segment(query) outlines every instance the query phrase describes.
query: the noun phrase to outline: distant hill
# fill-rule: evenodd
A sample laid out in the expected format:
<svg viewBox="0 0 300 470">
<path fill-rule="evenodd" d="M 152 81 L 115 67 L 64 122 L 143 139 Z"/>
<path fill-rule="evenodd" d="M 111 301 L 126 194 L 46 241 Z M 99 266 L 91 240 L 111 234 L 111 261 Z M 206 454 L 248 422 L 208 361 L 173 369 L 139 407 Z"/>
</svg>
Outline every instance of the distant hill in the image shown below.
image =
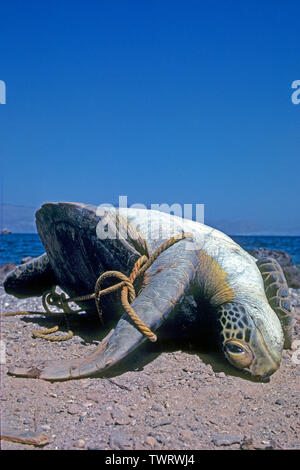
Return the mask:
<svg viewBox="0 0 300 470">
<path fill-rule="evenodd" d="M 228 220 L 210 221 L 208 219 L 204 221 L 206 224 L 215 228 L 229 235 L 272 235 L 277 236 L 281 235 L 286 236 L 299 236 L 300 232 L 300 226 L 282 227 L 274 225 L 270 226 L 266 226 L 258 224 L 243 220 L 235 221 L 231 220 L 231 221 Z"/>
<path fill-rule="evenodd" d="M 237 221 L 231 220 L 219 220 L 217 221 L 205 219 L 205 223 L 229 235 L 300 235 L 300 225 L 292 225 L 289 227 L 279 227 L 275 226 L 271 227 L 263 226 L 249 221 L 241 220 Z M 35 216 L 36 208 L 27 206 L 8 204 L 2 204 L 0 207 L 0 229 L 6 228 L 14 233 L 36 233 Z"/>
<path fill-rule="evenodd" d="M 1 229 L 7 228 L 9 230 L 14 233 L 36 233 L 35 216 L 36 208 L 19 205 L 7 204 L 1 204 L 0 209 L 0 225 Z"/>
</svg>

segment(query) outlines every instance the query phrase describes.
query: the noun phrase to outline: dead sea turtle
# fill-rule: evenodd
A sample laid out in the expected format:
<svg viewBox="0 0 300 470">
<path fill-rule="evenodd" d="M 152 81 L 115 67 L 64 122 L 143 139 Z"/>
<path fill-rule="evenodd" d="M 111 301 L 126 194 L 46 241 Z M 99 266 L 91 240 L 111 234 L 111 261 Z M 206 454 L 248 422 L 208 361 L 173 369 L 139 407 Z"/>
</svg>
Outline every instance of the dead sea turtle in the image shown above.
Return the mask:
<svg viewBox="0 0 300 470">
<path fill-rule="evenodd" d="M 157 211 L 141 209 L 101 208 L 82 204 L 68 203 L 47 203 L 38 210 L 36 216 L 37 229 L 46 251 L 44 255 L 10 273 L 3 284 L 7 292 L 20 297 L 40 295 L 55 285 L 59 285 L 70 296 L 92 293 L 98 276 L 106 270 L 118 270 L 128 275 L 137 259 L 144 254 L 149 256 L 166 240 L 174 235 L 184 231 L 192 234 L 192 239 L 181 240 L 161 254 L 147 271 L 147 285 L 142 288 L 131 306 L 146 324 L 155 332 L 168 319 L 179 315 L 181 302 L 188 296 L 192 296 L 197 305 L 197 312 L 205 315 L 212 324 L 226 358 L 234 366 L 253 376 L 268 377 L 279 368 L 284 341 L 288 347 L 291 333 L 291 307 L 288 290 L 281 268 L 274 259 L 257 261 L 226 235 L 206 225 Z M 19 376 L 35 377 L 50 380 L 63 380 L 88 376 L 105 371 L 126 356 L 146 339 L 124 313 L 113 332 L 105 338 L 92 355 L 81 359 L 69 361 L 40 361 L 29 366 L 12 368 L 10 373 Z M 89 301 L 81 305 L 88 311 L 93 311 L 93 302 Z M 109 318 L 110 312 L 109 301 L 103 315 Z"/>
</svg>

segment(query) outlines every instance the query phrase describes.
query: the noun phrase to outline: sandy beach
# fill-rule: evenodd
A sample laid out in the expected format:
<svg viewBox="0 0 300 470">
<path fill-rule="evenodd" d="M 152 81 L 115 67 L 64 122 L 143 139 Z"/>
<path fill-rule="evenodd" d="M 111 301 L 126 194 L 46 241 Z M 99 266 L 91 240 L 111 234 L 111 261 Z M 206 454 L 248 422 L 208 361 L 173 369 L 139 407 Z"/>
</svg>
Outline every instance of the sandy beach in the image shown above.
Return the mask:
<svg viewBox="0 0 300 470">
<path fill-rule="evenodd" d="M 293 351 L 284 351 L 280 369 L 265 383 L 250 381 L 228 365 L 219 354 L 195 351 L 177 344 L 167 347 L 159 342 L 155 344 L 145 343 L 131 361 L 104 378 L 92 378 L 54 383 L 33 379 L 17 378 L 6 374 L 10 365 L 29 363 L 40 359 L 69 359 L 87 355 L 94 350 L 97 337 L 97 323 L 94 337 L 84 335 L 86 318 L 69 324 L 76 334 L 68 342 L 54 343 L 32 337 L 32 330 L 55 325 L 58 320 L 39 316 L 1 317 L 1 335 L 6 347 L 6 363 L 1 366 L 1 423 L 22 432 L 30 431 L 44 434 L 48 443 L 40 447 L 1 440 L 1 449 L 152 449 L 156 450 L 185 449 L 300 449 L 299 396 L 300 366 L 292 361 Z M 29 310 L 42 311 L 40 298 L 18 300 L 6 294 L 1 285 L 2 311 Z M 300 339 L 300 290 L 291 289 L 297 317 L 294 329 L 295 339 Z M 67 327 L 62 320 L 62 327 Z"/>
</svg>

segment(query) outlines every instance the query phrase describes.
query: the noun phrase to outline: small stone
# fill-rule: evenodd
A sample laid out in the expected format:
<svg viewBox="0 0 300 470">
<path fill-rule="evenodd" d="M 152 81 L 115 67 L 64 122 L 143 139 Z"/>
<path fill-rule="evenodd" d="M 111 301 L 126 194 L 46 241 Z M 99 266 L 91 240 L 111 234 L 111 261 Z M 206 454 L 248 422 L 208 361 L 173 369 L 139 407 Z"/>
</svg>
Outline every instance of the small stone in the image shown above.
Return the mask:
<svg viewBox="0 0 300 470">
<path fill-rule="evenodd" d="M 21 397 L 17 399 L 18 404 L 19 403 L 22 403 L 26 401 L 28 399 L 25 397 Z"/>
<path fill-rule="evenodd" d="M 279 405 L 283 405 L 284 401 L 283 403 L 283 400 L 280 398 L 276 400 L 275 403 L 275 404 Z"/>
<path fill-rule="evenodd" d="M 245 393 L 241 393 L 243 394 L 243 398 L 246 400 L 252 400 L 252 397 L 249 395 Z"/>
<path fill-rule="evenodd" d="M 97 393 L 90 393 L 87 395 L 87 399 L 96 403 L 98 403 L 102 400 L 101 399 Z"/>
<path fill-rule="evenodd" d="M 145 443 L 151 447 L 151 448 L 155 448 L 154 447 L 157 442 L 156 439 L 151 436 L 147 436 L 145 440 Z"/>
<path fill-rule="evenodd" d="M 94 406 L 93 405 L 93 403 L 89 402 L 85 403 L 82 405 L 87 408 Z"/>
<path fill-rule="evenodd" d="M 218 373 L 214 374 L 217 376 L 215 377 L 224 378 L 226 377 L 226 374 L 223 372 Z"/>
<path fill-rule="evenodd" d="M 254 446 L 252 438 L 244 438 L 244 439 L 241 444 L 240 448 L 243 450 L 253 450 L 254 448 Z"/>
<path fill-rule="evenodd" d="M 227 434 L 221 434 L 213 436 L 212 441 L 216 446 L 228 446 L 234 444 L 239 444 L 243 441 L 243 437 L 242 436 L 238 436 Z"/>
<path fill-rule="evenodd" d="M 50 431 L 51 429 L 52 428 L 48 425 L 43 425 L 42 424 L 41 429 L 45 431 Z"/>
<path fill-rule="evenodd" d="M 30 256 L 29 256 L 22 258 L 21 263 L 21 264 L 25 264 L 32 261 L 33 259 L 34 261 L 34 258 Z"/>
<path fill-rule="evenodd" d="M 129 417 L 123 414 L 118 412 L 119 411 L 116 411 L 112 413 L 112 417 L 116 425 L 126 425 L 130 423 L 130 421 Z"/>
<path fill-rule="evenodd" d="M 131 450 L 133 446 L 132 438 L 127 434 L 120 431 L 116 431 L 112 433 L 110 437 L 109 444 L 112 449 L 114 449 L 118 448 L 122 450 Z"/>
<path fill-rule="evenodd" d="M 192 437 L 193 439 L 193 432 L 189 430 L 182 430 L 180 433 L 181 437 L 186 441 L 191 439 Z"/>
<path fill-rule="evenodd" d="M 85 441 L 82 439 L 80 439 L 74 443 L 74 446 L 80 448 L 84 448 L 85 446 Z"/>
<path fill-rule="evenodd" d="M 150 394 L 151 395 L 155 393 L 156 391 L 156 387 L 155 383 L 151 380 L 150 380 L 147 385 L 147 388 Z"/>
<path fill-rule="evenodd" d="M 158 404 L 153 404 L 155 405 L 152 405 L 151 409 L 154 411 L 160 412 L 164 412 L 164 407 L 162 405 Z"/>
<path fill-rule="evenodd" d="M 71 404 L 68 408 L 68 410 L 67 410 L 69 414 L 74 415 L 78 414 L 79 412 L 79 410 L 77 406 L 73 406 Z"/>
</svg>

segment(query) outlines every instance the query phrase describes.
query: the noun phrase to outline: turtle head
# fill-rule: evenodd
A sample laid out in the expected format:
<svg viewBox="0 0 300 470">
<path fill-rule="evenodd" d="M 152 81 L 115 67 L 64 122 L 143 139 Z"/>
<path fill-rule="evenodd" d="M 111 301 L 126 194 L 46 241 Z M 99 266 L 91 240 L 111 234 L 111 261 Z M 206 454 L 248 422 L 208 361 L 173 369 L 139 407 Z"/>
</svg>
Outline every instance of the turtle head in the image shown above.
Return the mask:
<svg viewBox="0 0 300 470">
<path fill-rule="evenodd" d="M 220 336 L 221 346 L 226 357 L 233 366 L 253 376 L 264 378 L 268 377 L 272 374 L 279 368 L 283 344 L 283 335 L 280 323 L 275 313 L 266 301 L 257 299 L 256 298 L 255 302 L 246 300 L 241 304 L 235 301 L 223 305 L 219 308 L 218 315 L 220 330 Z"/>
</svg>

